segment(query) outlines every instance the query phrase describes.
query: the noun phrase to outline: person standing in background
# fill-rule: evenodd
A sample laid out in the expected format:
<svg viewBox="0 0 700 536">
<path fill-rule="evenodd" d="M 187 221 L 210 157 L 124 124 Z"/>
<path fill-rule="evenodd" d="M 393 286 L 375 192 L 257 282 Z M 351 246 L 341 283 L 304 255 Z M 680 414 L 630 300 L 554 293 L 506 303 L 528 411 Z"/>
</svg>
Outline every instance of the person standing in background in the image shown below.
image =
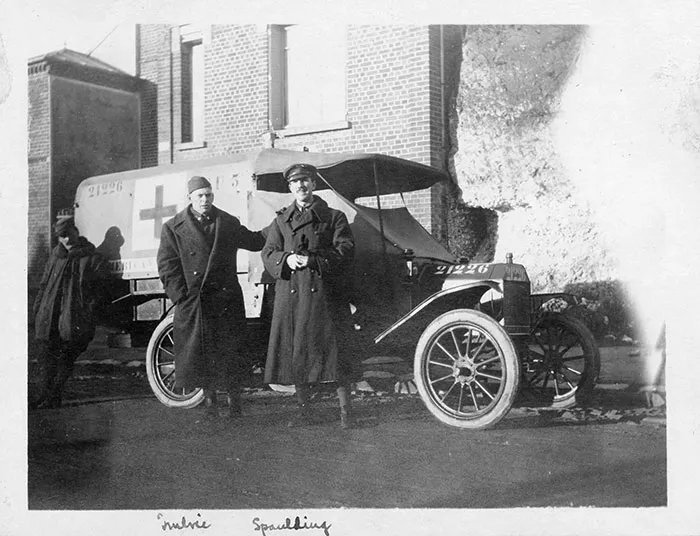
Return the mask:
<svg viewBox="0 0 700 536">
<path fill-rule="evenodd" d="M 106 299 L 107 264 L 103 256 L 98 253 L 94 245 L 80 235 L 72 217 L 60 220 L 53 226 L 58 243 L 53 249 L 43 275 L 33 307 L 34 328 L 42 377 L 40 394 L 37 399 L 30 401 L 30 408 L 57 408 L 61 406 L 63 388 L 72 373 L 77 357 L 85 351 L 95 334 L 97 316 Z"/>
</svg>

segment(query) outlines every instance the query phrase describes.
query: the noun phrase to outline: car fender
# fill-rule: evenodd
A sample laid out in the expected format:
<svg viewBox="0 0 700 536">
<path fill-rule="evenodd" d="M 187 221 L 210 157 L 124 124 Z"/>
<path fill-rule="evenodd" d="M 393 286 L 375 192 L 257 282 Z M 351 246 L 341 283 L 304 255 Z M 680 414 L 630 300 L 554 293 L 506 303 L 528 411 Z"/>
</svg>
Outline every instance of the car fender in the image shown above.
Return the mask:
<svg viewBox="0 0 700 536">
<path fill-rule="evenodd" d="M 478 281 L 471 281 L 460 284 L 453 284 L 437 292 L 424 300 L 410 311 L 385 330 L 375 337 L 374 342 L 378 343 L 388 335 L 393 332 L 416 316 L 429 305 L 446 296 L 462 292 L 483 286 L 486 290 L 491 289 L 502 292 L 501 286 L 497 281 L 483 280 Z"/>
</svg>

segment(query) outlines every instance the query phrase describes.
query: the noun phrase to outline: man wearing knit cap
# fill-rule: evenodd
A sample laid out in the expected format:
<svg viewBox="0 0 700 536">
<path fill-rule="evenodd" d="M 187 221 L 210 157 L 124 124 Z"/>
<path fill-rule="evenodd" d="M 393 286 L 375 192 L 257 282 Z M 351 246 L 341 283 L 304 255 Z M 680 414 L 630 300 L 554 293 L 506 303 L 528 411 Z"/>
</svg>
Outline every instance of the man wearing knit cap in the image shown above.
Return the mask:
<svg viewBox="0 0 700 536">
<path fill-rule="evenodd" d="M 349 304 L 349 268 L 354 255 L 355 244 L 348 220 L 343 212 L 330 208 L 324 200 L 314 194 L 318 172 L 314 166 L 303 163 L 290 166 L 283 175 L 295 199 L 291 205 L 281 211 L 269 227 L 262 257 L 266 269 L 275 279 L 275 298 L 264 380 L 268 384 L 294 384 L 300 410 L 290 422 L 290 427 L 312 422 L 308 408 L 309 390 L 312 385 L 327 382 L 336 384 L 340 408 L 341 428 L 350 428 L 353 424 L 349 390 L 351 369 L 350 348 L 347 340 L 351 324 Z"/>
<path fill-rule="evenodd" d="M 248 367 L 244 352 L 246 317 L 242 290 L 238 281 L 237 250 L 261 251 L 265 241 L 263 233 L 250 231 L 234 216 L 214 206 L 214 196 L 210 182 L 203 176 L 193 176 L 187 183 L 189 204 L 185 209 L 163 224 L 157 259 L 159 275 L 167 295 L 176 306 L 174 316 L 175 388 L 189 390 L 204 388 L 205 406 L 210 417 L 220 415 L 217 390 L 226 391 L 225 410 L 227 416 L 234 417 L 241 414 L 240 397 L 240 382 Z"/>
<path fill-rule="evenodd" d="M 53 228 L 58 243 L 51 252 L 33 307 L 35 337 L 37 344 L 41 369 L 42 390 L 38 398 L 30 401 L 30 407 L 57 408 L 61 405 L 63 387 L 71 375 L 77 357 L 86 350 L 94 336 L 98 309 L 105 305 L 106 299 L 105 279 L 108 275 L 106 261 L 96 250 L 94 245 L 80 235 L 72 217 L 59 220 Z"/>
</svg>

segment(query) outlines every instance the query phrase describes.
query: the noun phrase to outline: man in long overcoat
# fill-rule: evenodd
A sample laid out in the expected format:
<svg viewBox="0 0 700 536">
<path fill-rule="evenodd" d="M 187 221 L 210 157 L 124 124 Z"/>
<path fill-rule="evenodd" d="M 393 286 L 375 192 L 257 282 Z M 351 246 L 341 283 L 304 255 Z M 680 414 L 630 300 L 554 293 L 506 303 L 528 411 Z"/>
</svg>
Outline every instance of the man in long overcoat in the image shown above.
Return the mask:
<svg viewBox="0 0 700 536">
<path fill-rule="evenodd" d="M 260 252 L 265 242 L 263 233 L 250 231 L 237 218 L 213 205 L 214 195 L 209 181 L 204 177 L 194 176 L 188 182 L 188 194 L 190 205 L 163 225 L 157 259 L 159 275 L 167 295 L 176 306 L 174 315 L 175 387 L 189 390 L 202 387 L 205 395 L 205 405 L 210 415 L 217 415 L 217 389 L 227 391 L 226 404 L 230 417 L 240 414 L 240 382 L 248 364 L 245 355 L 246 316 L 243 295 L 238 279 L 237 252 L 239 248 Z"/>
<path fill-rule="evenodd" d="M 94 336 L 98 311 L 105 303 L 106 297 L 105 286 L 107 274 L 107 265 L 105 260 L 96 250 L 95 246 L 79 234 L 73 218 L 66 218 L 57 222 L 54 228 L 58 243 L 52 250 L 42 278 L 33 309 L 35 337 L 38 344 L 39 360 L 42 370 L 42 391 L 37 399 L 31 401 L 31 407 L 60 408 L 63 388 L 71 374 L 77 357 L 86 350 Z"/>
<path fill-rule="evenodd" d="M 294 203 L 279 213 L 268 229 L 267 240 L 261 256 L 266 269 L 276 280 L 274 305 L 264 382 L 276 384 L 294 384 L 301 411 L 289 425 L 300 424 L 309 420 L 307 405 L 309 384 L 324 382 L 337 382 L 341 414 L 341 426 L 350 426 L 349 372 L 350 362 L 347 345 L 342 343 L 351 327 L 348 287 L 351 277 L 347 272 L 354 255 L 354 239 L 347 218 L 343 212 L 330 208 L 324 200 L 313 194 L 318 173 L 315 167 L 307 164 L 298 164 L 286 169 L 284 176 L 295 199 Z"/>
</svg>

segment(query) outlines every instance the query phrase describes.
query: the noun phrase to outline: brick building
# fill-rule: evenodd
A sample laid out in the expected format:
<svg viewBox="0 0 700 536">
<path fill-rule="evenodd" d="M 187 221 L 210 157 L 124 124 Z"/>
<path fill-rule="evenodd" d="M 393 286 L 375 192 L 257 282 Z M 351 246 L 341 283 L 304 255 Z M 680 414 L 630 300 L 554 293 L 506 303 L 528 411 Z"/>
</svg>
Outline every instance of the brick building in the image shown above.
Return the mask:
<svg viewBox="0 0 700 536">
<path fill-rule="evenodd" d="M 30 298 L 39 281 L 51 247 L 56 244 L 52 234 L 52 225 L 58 217 L 72 213 L 76 187 L 84 179 L 90 176 L 140 167 L 140 80 L 97 59 L 74 51 L 64 49 L 30 59 L 28 63 L 28 141 L 28 285 Z"/>
<path fill-rule="evenodd" d="M 156 25 L 140 25 L 137 30 L 137 75 L 150 83 L 143 95 L 142 134 L 142 166 L 151 166 L 222 155 L 271 145 L 278 148 L 327 152 L 358 151 L 384 153 L 446 170 L 448 147 L 447 107 L 453 101 L 459 75 L 463 26 L 451 26 L 212 25 L 207 27 Z M 405 195 L 405 203 L 417 219 L 438 238 L 446 238 L 446 203 L 444 187 L 435 187 L 430 191 Z M 401 197 L 388 195 L 382 206 L 403 204 Z"/>
</svg>

